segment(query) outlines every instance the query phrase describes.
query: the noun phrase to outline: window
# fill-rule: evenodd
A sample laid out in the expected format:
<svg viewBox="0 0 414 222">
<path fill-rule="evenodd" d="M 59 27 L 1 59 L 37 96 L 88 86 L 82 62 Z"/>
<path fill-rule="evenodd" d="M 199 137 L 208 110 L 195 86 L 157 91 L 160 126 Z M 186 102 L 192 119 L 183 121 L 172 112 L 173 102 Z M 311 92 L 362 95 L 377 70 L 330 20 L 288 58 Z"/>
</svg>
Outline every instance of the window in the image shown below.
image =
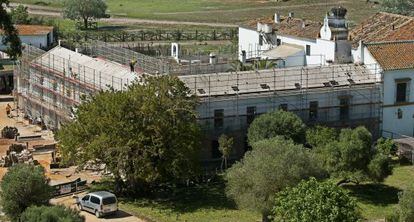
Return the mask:
<svg viewBox="0 0 414 222">
<path fill-rule="evenodd" d="M 247 107 L 246 111 L 247 117 L 247 124 L 250 125 L 253 121 L 255 117 L 256 113 L 256 107 L 254 106 L 250 106 L 252 107 Z"/>
<path fill-rule="evenodd" d="M 288 104 L 280 104 L 279 107 L 279 109 L 284 111 L 288 111 Z"/>
<path fill-rule="evenodd" d="M 103 204 L 104 205 L 115 204 L 116 202 L 116 198 L 114 197 L 107 197 L 102 200 Z"/>
<path fill-rule="evenodd" d="M 90 196 L 88 195 L 82 198 L 83 201 L 88 201 Z"/>
<path fill-rule="evenodd" d="M 408 102 L 409 98 L 408 99 L 409 91 L 409 80 L 396 80 L 396 103 L 399 103 Z"/>
<path fill-rule="evenodd" d="M 309 56 L 311 55 L 311 49 L 310 45 L 306 45 L 306 55 Z"/>
<path fill-rule="evenodd" d="M 403 117 L 403 111 L 400 109 L 398 109 L 397 112 L 397 117 L 398 119 L 402 119 Z"/>
<path fill-rule="evenodd" d="M 348 120 L 349 118 L 349 98 L 341 98 L 340 101 L 340 120 Z"/>
<path fill-rule="evenodd" d="M 217 128 L 223 127 L 224 119 L 224 110 L 222 109 L 216 109 L 218 110 L 214 110 L 214 127 Z"/>
<path fill-rule="evenodd" d="M 318 101 L 311 101 L 309 107 L 309 119 L 312 120 L 316 120 L 318 116 Z"/>
<path fill-rule="evenodd" d="M 100 199 L 98 197 L 92 196 L 91 195 L 90 202 L 91 202 L 95 204 L 100 204 Z"/>
<path fill-rule="evenodd" d="M 217 140 L 212 140 L 211 151 L 212 158 L 219 158 L 221 157 L 221 153 L 219 149 L 219 144 Z"/>
<path fill-rule="evenodd" d="M 259 45 L 262 46 L 263 44 L 263 36 L 261 35 L 259 35 Z"/>
</svg>

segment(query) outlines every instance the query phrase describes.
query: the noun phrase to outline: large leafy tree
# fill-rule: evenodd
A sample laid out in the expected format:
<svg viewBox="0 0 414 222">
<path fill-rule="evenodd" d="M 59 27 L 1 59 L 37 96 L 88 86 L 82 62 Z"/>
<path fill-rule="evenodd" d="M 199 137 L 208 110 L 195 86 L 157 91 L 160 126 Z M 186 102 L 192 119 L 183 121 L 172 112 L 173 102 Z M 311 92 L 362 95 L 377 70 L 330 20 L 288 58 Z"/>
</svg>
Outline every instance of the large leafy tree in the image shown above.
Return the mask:
<svg viewBox="0 0 414 222">
<path fill-rule="evenodd" d="M 232 167 L 228 169 L 225 177 L 227 181 L 226 190 L 227 195 L 234 200 L 239 207 L 256 211 L 262 214 L 263 221 L 267 221 L 270 214 L 273 203 L 273 198 L 276 193 L 282 191 L 284 188 L 297 185 L 302 179 L 306 179 L 313 176 L 319 177 L 324 175 L 322 171 L 319 167 L 316 160 L 310 152 L 301 145 L 296 145 L 290 140 L 286 140 L 281 137 L 274 138 L 253 143 L 253 149 L 245 154 L 245 157 L 239 162 L 235 163 Z"/>
<path fill-rule="evenodd" d="M 20 220 L 26 222 L 43 222 L 47 221 L 54 222 L 84 222 L 85 218 L 80 215 L 78 211 L 59 205 L 60 206 L 32 206 L 26 209 L 21 215 Z"/>
<path fill-rule="evenodd" d="M 317 127 L 307 129 L 306 132 L 306 141 L 310 146 L 315 147 L 322 146 L 334 141 L 336 141 L 338 138 L 339 133 L 336 129 L 322 126 L 315 126 Z"/>
<path fill-rule="evenodd" d="M 70 19 L 75 20 L 81 20 L 83 23 L 85 29 L 89 28 L 89 21 L 92 19 L 96 19 L 103 18 L 107 17 L 106 13 L 107 7 L 106 3 L 102 0 L 65 0 L 64 3 L 64 7 L 63 16 Z"/>
<path fill-rule="evenodd" d="M 275 204 L 272 213 L 275 221 L 286 222 L 312 222 L 316 221 L 323 222 L 355 222 L 361 219 L 355 200 L 350 197 L 342 188 L 328 182 L 319 182 L 314 178 L 312 178 L 308 181 L 302 181 L 298 186 L 288 188 L 276 195 Z"/>
<path fill-rule="evenodd" d="M 30 21 L 29 16 L 28 9 L 26 6 L 22 5 L 18 5 L 17 7 L 11 10 L 11 14 L 12 20 L 14 24 L 28 24 Z"/>
<path fill-rule="evenodd" d="M 364 127 L 359 127 L 355 129 L 345 129 L 341 130 L 338 140 L 331 140 L 327 143 L 316 144 L 315 151 L 323 163 L 324 168 L 327 170 L 331 177 L 339 179 L 338 184 L 350 182 L 358 183 L 366 180 L 370 180 L 378 182 L 382 180 L 391 173 L 389 157 L 375 150 L 372 145 L 372 137 L 369 131 Z"/>
<path fill-rule="evenodd" d="M 248 140 L 251 144 L 264 139 L 272 138 L 278 136 L 282 136 L 287 139 L 291 139 L 298 143 L 302 143 L 305 136 L 305 132 L 306 126 L 298 116 L 293 113 L 281 110 L 272 112 L 261 115 L 254 120 L 250 126 L 248 130 Z"/>
<path fill-rule="evenodd" d="M 414 16 L 414 0 L 383 0 L 382 3 L 382 9 L 387 12 L 405 15 Z"/>
<path fill-rule="evenodd" d="M 28 207 L 34 205 L 40 205 L 47 204 L 52 194 L 52 189 L 48 184 L 48 180 L 44 174 L 44 169 L 40 166 L 36 166 L 25 164 L 20 164 L 10 168 L 1 181 L 1 193 L 0 193 L 3 210 L 12 220 L 17 220 L 22 212 Z"/>
<path fill-rule="evenodd" d="M 107 169 L 112 172 L 119 186 L 124 182 L 130 189 L 141 193 L 152 186 L 164 182 L 175 182 L 190 177 L 194 171 L 198 157 L 199 126 L 196 119 L 196 111 L 197 99 L 177 77 L 167 76 L 145 78 L 145 84 L 136 83 L 128 87 L 127 91 L 107 91 L 101 92 L 89 98 L 80 105 L 75 113 L 75 120 L 65 125 L 58 131 L 57 136 L 64 161 L 82 164 L 92 161 L 106 164 Z"/>
<path fill-rule="evenodd" d="M 16 29 L 13 25 L 12 20 L 10 14 L 8 14 L 5 8 L 6 7 L 8 6 L 9 2 L 8 0 L 0 0 L 0 29 L 3 30 L 4 34 L 5 34 L 2 40 L 3 45 L 4 44 L 9 46 L 6 50 L 6 53 L 10 55 L 12 58 L 16 58 L 21 55 L 22 50 L 21 45 L 21 41 L 19 37 L 18 38 L 18 33 Z"/>
</svg>

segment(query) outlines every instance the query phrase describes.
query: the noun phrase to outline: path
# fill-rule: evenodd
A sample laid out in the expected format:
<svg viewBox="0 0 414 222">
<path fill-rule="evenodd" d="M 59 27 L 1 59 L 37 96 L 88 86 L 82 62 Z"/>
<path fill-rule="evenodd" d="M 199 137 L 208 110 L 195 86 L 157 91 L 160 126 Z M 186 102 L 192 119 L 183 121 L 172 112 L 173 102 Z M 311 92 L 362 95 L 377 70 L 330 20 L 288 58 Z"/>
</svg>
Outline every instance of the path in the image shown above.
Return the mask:
<svg viewBox="0 0 414 222">
<path fill-rule="evenodd" d="M 86 218 L 85 222 L 145 222 L 145 221 L 138 218 L 121 210 L 119 210 L 119 211 L 116 215 L 108 216 L 104 218 L 97 218 L 95 215 L 88 212 L 82 211 L 81 214 Z M 71 196 L 67 196 L 65 197 L 55 198 L 51 199 L 50 203 L 56 205 L 64 205 L 68 207 L 75 208 L 77 209 L 76 202 L 75 204 L 75 199 Z M 86 194 L 84 193 L 80 193 L 82 194 L 77 194 L 81 197 Z"/>
</svg>

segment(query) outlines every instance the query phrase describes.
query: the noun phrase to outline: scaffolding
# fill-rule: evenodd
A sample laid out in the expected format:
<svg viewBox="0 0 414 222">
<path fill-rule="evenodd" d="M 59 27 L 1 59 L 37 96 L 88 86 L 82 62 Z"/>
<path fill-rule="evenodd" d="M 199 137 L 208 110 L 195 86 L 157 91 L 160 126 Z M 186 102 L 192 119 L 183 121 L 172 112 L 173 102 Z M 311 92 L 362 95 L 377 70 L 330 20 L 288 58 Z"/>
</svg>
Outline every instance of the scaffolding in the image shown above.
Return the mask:
<svg viewBox="0 0 414 222">
<path fill-rule="evenodd" d="M 245 135 L 248 127 L 256 116 L 275 110 L 282 109 L 293 112 L 299 116 L 309 125 L 326 125 L 339 128 L 363 125 L 367 127 L 376 138 L 380 135 L 382 118 L 382 87 L 381 70 L 375 65 L 342 64 L 338 65 L 311 67 L 301 67 L 240 72 L 232 72 L 213 74 L 185 76 L 178 77 L 201 99 L 198 111 L 200 124 L 207 135 L 203 145 L 209 153 L 213 150 L 219 136 L 223 133 L 234 137 L 239 157 L 244 153 L 243 147 L 247 146 Z M 208 153 L 203 155 L 209 159 L 213 157 Z"/>
<path fill-rule="evenodd" d="M 130 67 L 102 58 L 94 58 L 77 53 L 59 46 L 47 52 L 25 44 L 21 59 L 15 69 L 15 75 L 14 79 L 16 87 L 15 96 L 17 99 L 18 106 L 22 108 L 27 117 L 34 122 L 39 122 L 48 128 L 55 129 L 59 127 L 62 122 L 66 121 L 72 117 L 73 108 L 77 106 L 86 95 L 90 95 L 98 91 L 107 89 L 124 90 L 132 81 L 140 81 L 140 76 L 137 72 L 130 70 Z M 107 56 L 113 56 L 108 51 Z"/>
</svg>

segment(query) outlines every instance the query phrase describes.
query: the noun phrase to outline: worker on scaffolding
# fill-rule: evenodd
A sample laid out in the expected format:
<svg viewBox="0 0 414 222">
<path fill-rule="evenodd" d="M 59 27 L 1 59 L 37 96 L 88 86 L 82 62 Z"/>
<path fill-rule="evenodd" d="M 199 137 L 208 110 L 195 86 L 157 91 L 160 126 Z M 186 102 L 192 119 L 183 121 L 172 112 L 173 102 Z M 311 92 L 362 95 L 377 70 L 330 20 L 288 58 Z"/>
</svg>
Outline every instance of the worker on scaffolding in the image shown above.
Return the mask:
<svg viewBox="0 0 414 222">
<path fill-rule="evenodd" d="M 6 111 L 7 117 L 11 118 L 9 117 L 11 117 L 10 113 L 11 114 L 12 107 L 8 104 L 6 106 Z"/>
<path fill-rule="evenodd" d="M 135 58 L 131 60 L 130 63 L 130 68 L 131 72 L 134 72 L 135 70 L 135 65 L 137 64 L 137 60 Z"/>
</svg>

